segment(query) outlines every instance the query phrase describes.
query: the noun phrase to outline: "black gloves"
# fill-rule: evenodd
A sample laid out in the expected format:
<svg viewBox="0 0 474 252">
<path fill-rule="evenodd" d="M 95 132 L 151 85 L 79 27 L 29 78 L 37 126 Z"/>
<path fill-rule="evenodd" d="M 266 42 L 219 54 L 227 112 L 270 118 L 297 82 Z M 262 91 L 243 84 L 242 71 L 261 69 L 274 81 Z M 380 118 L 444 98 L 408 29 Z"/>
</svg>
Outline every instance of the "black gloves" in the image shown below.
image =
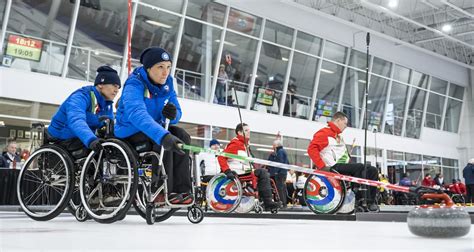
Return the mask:
<svg viewBox="0 0 474 252">
<path fill-rule="evenodd" d="M 97 153 L 98 153 L 103 150 L 103 148 L 102 143 L 106 142 L 102 139 L 98 138 L 96 139 L 89 144 L 89 149 L 90 149 L 96 152 Z"/>
<path fill-rule="evenodd" d="M 224 172 L 227 178 L 228 179 L 232 180 L 236 177 L 238 176 L 236 172 L 230 169 L 228 169 Z"/>
<path fill-rule="evenodd" d="M 177 145 L 179 144 L 183 144 L 183 142 L 178 138 L 170 133 L 163 137 L 161 144 L 166 151 L 172 151 L 177 153 L 181 155 L 183 155 L 186 153 Z"/>
<path fill-rule="evenodd" d="M 176 118 L 177 112 L 176 106 L 172 103 L 167 103 L 164 107 L 162 111 L 162 115 L 166 118 L 170 120 L 172 120 Z"/>
</svg>

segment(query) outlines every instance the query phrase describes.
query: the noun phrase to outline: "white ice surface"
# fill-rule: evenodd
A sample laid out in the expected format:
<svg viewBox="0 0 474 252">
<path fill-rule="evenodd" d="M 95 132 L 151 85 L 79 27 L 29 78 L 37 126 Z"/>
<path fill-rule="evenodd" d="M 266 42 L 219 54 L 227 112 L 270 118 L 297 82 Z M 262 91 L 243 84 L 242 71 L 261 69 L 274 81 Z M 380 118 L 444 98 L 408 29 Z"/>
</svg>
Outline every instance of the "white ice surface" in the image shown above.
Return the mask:
<svg viewBox="0 0 474 252">
<path fill-rule="evenodd" d="M 219 218 L 211 217 L 206 218 L 199 224 L 191 224 L 186 217 L 175 216 L 163 222 L 150 226 L 138 215 L 128 215 L 125 220 L 111 224 L 100 224 L 90 220 L 81 224 L 68 214 L 63 214 L 51 221 L 39 222 L 32 220 L 22 213 L 14 212 L 0 212 L 0 251 L 156 251 L 301 251 L 443 251 L 447 252 L 460 251 L 474 251 L 474 239 L 473 230 L 466 236 L 454 239 L 429 239 L 415 236 L 408 231 L 407 223 L 306 220 L 270 219 Z"/>
</svg>

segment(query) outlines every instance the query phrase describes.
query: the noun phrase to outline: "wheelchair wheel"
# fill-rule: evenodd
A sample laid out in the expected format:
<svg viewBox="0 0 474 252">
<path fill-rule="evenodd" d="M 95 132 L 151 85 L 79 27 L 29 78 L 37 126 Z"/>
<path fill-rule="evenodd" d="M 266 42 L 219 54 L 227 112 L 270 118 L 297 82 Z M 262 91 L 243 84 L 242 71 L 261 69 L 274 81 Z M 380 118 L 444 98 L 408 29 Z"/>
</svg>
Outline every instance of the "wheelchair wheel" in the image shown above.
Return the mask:
<svg viewBox="0 0 474 252">
<path fill-rule="evenodd" d="M 86 210 L 85 210 L 84 206 L 80 205 L 76 207 L 76 210 L 74 215 L 77 221 L 82 222 L 86 221 L 88 219 L 88 215 Z"/>
<path fill-rule="evenodd" d="M 333 178 L 328 178 L 323 176 L 315 175 L 310 175 L 306 180 L 303 193 L 304 199 L 306 203 L 310 210 L 317 214 L 332 214 L 337 212 L 342 205 L 344 201 L 346 189 L 344 182 Z"/>
<path fill-rule="evenodd" d="M 257 199 L 253 196 L 243 196 L 238 206 L 235 210 L 235 212 L 240 213 L 248 213 L 252 211 L 255 207 Z"/>
<path fill-rule="evenodd" d="M 214 211 L 220 213 L 229 213 L 235 210 L 239 205 L 241 201 L 242 197 L 242 185 L 238 179 L 228 180 L 225 174 L 221 173 L 216 175 L 209 181 L 206 192 L 206 199 L 208 203 L 210 208 Z"/>
<path fill-rule="evenodd" d="M 148 203 L 146 207 L 146 223 L 149 225 L 153 225 L 155 222 L 155 217 L 156 219 L 155 212 L 155 205 L 151 203 Z"/>
<path fill-rule="evenodd" d="M 133 151 L 123 142 L 117 139 L 109 139 L 102 144 L 104 150 L 99 153 L 91 152 L 87 158 L 82 168 L 80 183 L 80 195 L 82 204 L 91 218 L 101 223 L 112 223 L 122 218 L 128 211 L 135 197 L 138 184 L 138 177 L 136 169 L 137 162 Z"/>
<path fill-rule="evenodd" d="M 17 184 L 17 194 L 18 200 L 23 211 L 31 218 L 38 221 L 46 221 L 52 219 L 60 214 L 64 209 L 71 196 L 74 183 L 72 159 L 66 151 L 58 147 L 51 145 L 47 145 L 35 151 L 28 159 L 23 167 L 20 171 Z"/>
<path fill-rule="evenodd" d="M 200 207 L 194 206 L 193 206 L 188 209 L 188 211 L 187 216 L 189 221 L 194 224 L 198 224 L 199 223 L 203 220 L 204 216 L 204 212 L 203 211 Z"/>
<path fill-rule="evenodd" d="M 145 190 L 144 185 L 145 187 L 145 184 L 139 183 L 139 185 L 133 205 L 136 211 L 143 219 L 147 220 L 147 212 L 146 214 L 147 209 Z M 155 218 L 154 222 L 161 222 L 166 220 L 170 218 L 174 213 L 180 209 L 181 208 L 174 208 L 164 207 L 162 202 L 161 206 L 160 204 L 155 204 L 155 210 L 154 214 Z"/>
</svg>

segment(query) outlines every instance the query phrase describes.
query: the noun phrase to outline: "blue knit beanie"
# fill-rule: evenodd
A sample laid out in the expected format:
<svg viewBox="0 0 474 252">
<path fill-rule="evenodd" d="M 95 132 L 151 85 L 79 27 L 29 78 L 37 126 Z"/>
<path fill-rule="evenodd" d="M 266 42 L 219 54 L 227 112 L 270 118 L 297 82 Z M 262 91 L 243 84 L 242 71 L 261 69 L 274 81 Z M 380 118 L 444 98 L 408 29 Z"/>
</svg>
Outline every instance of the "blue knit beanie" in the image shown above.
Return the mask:
<svg viewBox="0 0 474 252">
<path fill-rule="evenodd" d="M 103 84 L 115 84 L 119 85 L 119 89 L 121 86 L 121 82 L 119 77 L 117 71 L 112 68 L 109 66 L 104 65 L 104 66 L 99 67 L 97 70 L 97 74 L 96 78 L 94 82 L 94 85 Z"/>
<path fill-rule="evenodd" d="M 172 57 L 171 56 L 168 52 L 161 48 L 157 47 L 149 47 L 144 50 L 141 54 L 140 59 L 140 63 L 142 63 L 146 70 L 150 68 L 154 65 L 163 61 L 172 61 Z"/>
<path fill-rule="evenodd" d="M 220 142 L 218 140 L 214 139 L 213 138 L 210 142 L 209 146 L 211 146 L 216 145 L 214 144 L 220 145 Z"/>
</svg>

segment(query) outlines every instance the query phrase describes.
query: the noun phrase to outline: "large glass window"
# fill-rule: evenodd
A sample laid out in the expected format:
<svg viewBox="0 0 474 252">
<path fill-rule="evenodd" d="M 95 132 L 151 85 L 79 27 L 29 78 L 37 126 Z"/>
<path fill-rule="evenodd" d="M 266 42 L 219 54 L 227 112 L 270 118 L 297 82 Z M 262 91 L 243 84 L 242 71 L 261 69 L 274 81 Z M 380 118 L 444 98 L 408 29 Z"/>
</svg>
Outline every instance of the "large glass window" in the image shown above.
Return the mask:
<svg viewBox="0 0 474 252">
<path fill-rule="evenodd" d="M 328 41 L 326 41 L 324 51 L 323 57 L 327 59 L 335 61 L 340 63 L 344 63 L 346 58 L 347 48 L 341 45 Z"/>
<path fill-rule="evenodd" d="M 411 80 L 412 85 L 416 86 L 420 88 L 427 89 L 428 83 L 428 75 L 420 73 L 421 72 L 413 71 L 412 76 L 412 82 Z"/>
<path fill-rule="evenodd" d="M 374 57 L 371 71 L 376 74 L 381 75 L 386 77 L 390 77 L 391 63 L 382 59 L 378 58 L 379 57 Z"/>
<path fill-rule="evenodd" d="M 289 50 L 263 42 L 258 67 L 257 78 L 255 81 L 255 85 L 252 109 L 259 111 L 278 114 L 280 109 L 279 104 L 281 97 L 285 78 L 289 55 Z"/>
<path fill-rule="evenodd" d="M 226 6 L 217 3 L 211 0 L 189 0 L 187 6 L 186 15 L 211 23 L 221 26 L 223 26 L 225 14 Z M 148 0 L 151 1 L 156 2 L 156 0 Z M 168 1 L 174 1 L 170 0 Z"/>
<path fill-rule="evenodd" d="M 218 52 L 219 41 L 221 34 L 221 30 L 207 25 L 190 20 L 185 20 L 184 31 L 181 42 L 181 47 L 179 53 L 177 65 L 178 70 L 176 73 L 179 92 L 187 98 L 193 99 L 197 97 L 201 100 L 205 100 L 206 96 L 210 95 L 211 89 L 211 77 L 215 68 L 217 50 Z M 222 74 L 220 73 L 218 84 L 216 88 L 216 93 L 215 102 L 220 101 L 223 105 L 226 100 L 226 95 L 228 88 L 227 80 L 229 79 L 223 68 Z"/>
<path fill-rule="evenodd" d="M 174 51 L 179 25 L 180 18 L 177 16 L 142 5 L 138 5 L 132 38 L 132 58 L 139 59 L 141 52 L 146 48 L 153 46 L 157 46 L 165 49 L 175 58 Z M 123 44 L 124 39 L 120 41 Z"/>
<path fill-rule="evenodd" d="M 403 175 L 405 171 L 405 154 L 402 152 L 393 151 L 387 150 L 387 175 L 390 183 L 395 184 L 399 183 L 400 179 Z"/>
<path fill-rule="evenodd" d="M 444 125 L 443 130 L 456 133 L 458 132 L 459 123 L 461 111 L 462 103 L 461 101 L 456 100 L 449 98 L 448 100 L 445 117 Z"/>
<path fill-rule="evenodd" d="M 161 8 L 179 13 L 181 13 L 184 0 L 162 0 L 158 1 L 154 0 L 140 0 L 140 2 L 159 7 Z M 195 5 L 199 5 L 195 2 L 205 2 L 201 5 L 206 5 L 204 4 L 211 1 L 209 0 L 196 0 L 189 0 L 188 6 L 188 10 L 192 5 L 192 9 L 197 11 L 201 9 Z"/>
<path fill-rule="evenodd" d="M 238 101 L 240 107 L 245 107 L 248 101 L 249 85 L 251 78 L 257 45 L 257 41 L 253 39 L 239 35 L 229 31 L 227 31 L 221 60 L 220 64 L 225 64 L 225 72 L 229 79 L 234 85 L 236 92 L 232 92 L 230 101 L 228 104 L 236 106 Z M 235 93 L 237 93 L 237 99 L 235 99 Z"/>
<path fill-rule="evenodd" d="M 14 41 L 22 39 L 21 37 L 36 39 L 41 40 L 39 57 L 34 59 L 22 57 L 7 56 L 12 57 L 11 68 L 57 75 L 61 74 L 65 56 L 65 47 L 67 40 L 74 4 L 66 0 L 54 1 L 50 0 L 40 1 L 33 1 L 19 0 L 12 2 L 5 40 L 5 45 L 4 52 L 6 53 L 13 44 L 9 46 L 8 39 L 10 38 Z M 5 6 L 1 6 L 0 9 L 3 10 Z M 2 1 L 2 5 L 7 1 Z M 2 19 L 4 13 L 1 13 Z M 12 47 L 11 50 L 16 49 Z"/>
<path fill-rule="evenodd" d="M 452 83 L 450 83 L 449 94 L 450 97 L 456 98 L 462 100 L 463 100 L 464 91 L 464 87 L 459 86 Z"/>
<path fill-rule="evenodd" d="M 101 5 L 98 1 L 98 5 L 86 4 L 81 4 L 79 11 L 77 23 L 73 41 L 73 45 L 80 47 L 92 49 L 99 52 L 105 52 L 118 55 L 122 55 L 124 48 L 127 31 L 128 13 L 126 0 L 121 0 L 117 1 L 113 1 L 106 5 Z M 156 16 L 156 11 L 153 12 Z"/>
<path fill-rule="evenodd" d="M 402 132 L 404 114 L 408 91 L 408 86 L 394 81 L 393 80 L 392 84 L 390 96 L 389 101 L 386 112 L 385 124 L 385 128 L 384 130 L 386 134 L 390 134 L 398 136 L 401 136 Z"/>
<path fill-rule="evenodd" d="M 441 158 L 432 156 L 429 156 L 423 155 L 423 177 L 429 174 L 433 178 L 434 178 L 436 174 L 441 173 Z"/>
<path fill-rule="evenodd" d="M 442 80 L 435 77 L 431 77 L 431 83 L 430 90 L 437 93 L 445 95 L 446 94 L 447 86 L 448 85 L 447 81 Z"/>
<path fill-rule="evenodd" d="M 342 110 L 348 117 L 349 121 L 348 126 L 357 128 L 359 127 L 362 105 L 363 105 L 364 93 L 366 80 L 366 76 L 365 72 L 355 70 L 349 68 L 346 75 L 345 85 L 343 93 L 342 106 Z"/>
<path fill-rule="evenodd" d="M 294 29 L 282 25 L 269 20 L 267 20 L 265 26 L 264 34 L 263 39 L 267 41 L 273 42 L 284 46 L 291 47 L 292 42 L 293 38 Z"/>
<path fill-rule="evenodd" d="M 87 4 L 81 3 L 73 42 L 73 47 L 69 60 L 67 77 L 88 80 L 94 79 L 96 69 L 100 66 L 106 64 L 113 66 L 118 70 L 121 66 L 121 60 L 124 48 L 127 31 L 127 21 L 128 17 L 127 6 L 127 1 L 122 0 L 106 5 L 101 5 L 99 1 L 95 4 Z"/>
<path fill-rule="evenodd" d="M 336 111 L 338 106 L 339 94 L 341 87 L 341 83 L 342 75 L 344 67 L 337 64 L 331 63 L 327 61 L 323 61 L 322 66 L 320 70 L 320 76 L 316 99 L 315 107 L 314 120 L 324 122 L 329 121 L 332 116 Z"/>
<path fill-rule="evenodd" d="M 408 83 L 409 79 L 410 71 L 410 69 L 397 65 L 396 66 L 395 64 L 394 69 L 393 79 L 406 83 Z"/>
<path fill-rule="evenodd" d="M 314 86 L 318 59 L 313 57 L 307 56 L 296 51 L 294 54 L 288 89 L 284 111 L 283 115 L 300 118 L 307 119 L 309 118 L 310 107 Z"/>
<path fill-rule="evenodd" d="M 425 97 L 427 92 L 418 88 L 412 87 L 411 94 L 408 106 L 408 113 L 406 123 L 406 127 L 405 136 L 412 138 L 419 138 L 421 130 L 421 124 L 423 116 L 423 112 L 425 100 Z"/>
<path fill-rule="evenodd" d="M 369 130 L 376 130 L 378 133 L 381 129 L 383 114 L 385 106 L 388 89 L 388 80 L 380 77 L 375 76 L 371 76 L 367 105 L 368 113 L 369 114 L 368 127 Z"/>
<path fill-rule="evenodd" d="M 262 20 L 261 18 L 242 11 L 231 8 L 228 19 L 227 28 L 235 31 L 247 34 L 253 36 L 258 37 L 260 32 Z"/>
<path fill-rule="evenodd" d="M 362 70 L 366 70 L 367 66 L 367 56 L 366 54 L 355 50 L 351 50 L 351 53 L 349 61 L 349 65 L 357 68 Z"/>
<path fill-rule="evenodd" d="M 418 154 L 406 153 L 405 155 L 407 164 L 406 168 L 406 172 L 411 181 L 415 182 L 419 185 L 421 183 L 422 177 L 422 156 Z"/>
<path fill-rule="evenodd" d="M 429 93 L 429 97 L 425 124 L 426 127 L 437 129 L 441 129 L 441 125 L 442 115 L 446 98 L 443 96 L 439 95 L 435 93 Z"/>
<path fill-rule="evenodd" d="M 295 49 L 298 50 L 315 55 L 319 55 L 320 54 L 321 46 L 321 39 L 315 36 L 299 31 L 298 31 L 297 35 L 297 39 L 295 43 Z"/>
<path fill-rule="evenodd" d="M 1 1 L 0 4 L 0 24 L 3 24 L 3 19 L 5 12 L 6 2 L 8 1 Z"/>
</svg>

